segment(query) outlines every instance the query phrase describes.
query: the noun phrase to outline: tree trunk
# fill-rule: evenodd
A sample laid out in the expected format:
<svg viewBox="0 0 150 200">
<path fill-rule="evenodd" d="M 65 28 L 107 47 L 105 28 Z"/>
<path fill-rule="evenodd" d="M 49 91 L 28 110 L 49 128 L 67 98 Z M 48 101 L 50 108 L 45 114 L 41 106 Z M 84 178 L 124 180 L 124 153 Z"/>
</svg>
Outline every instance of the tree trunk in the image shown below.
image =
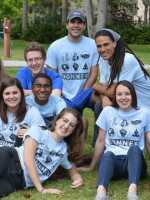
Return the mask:
<svg viewBox="0 0 150 200">
<path fill-rule="evenodd" d="M 62 3 L 62 26 L 65 26 L 66 24 L 68 12 L 68 0 L 63 0 Z"/>
<path fill-rule="evenodd" d="M 148 21 L 150 25 L 150 3 L 149 5 L 149 18 Z"/>
<path fill-rule="evenodd" d="M 27 29 L 28 23 L 28 0 L 23 0 L 23 11 L 22 24 L 22 30 L 23 30 Z"/>
<path fill-rule="evenodd" d="M 108 3 L 107 0 L 99 0 L 98 3 L 99 3 L 98 14 L 97 22 L 96 27 L 96 31 L 98 31 L 103 28 L 104 28 L 106 24 L 107 14 L 107 7 Z"/>
<path fill-rule="evenodd" d="M 36 16 L 35 18 L 36 10 L 36 5 L 33 5 L 32 10 L 32 23 L 35 24 L 35 20 Z"/>
<path fill-rule="evenodd" d="M 58 0 L 53 0 L 52 11 L 52 16 L 56 15 L 57 14 Z"/>
<path fill-rule="evenodd" d="M 95 32 L 94 20 L 93 9 L 93 5 L 91 0 L 85 0 L 85 7 L 86 11 L 87 23 L 88 35 L 90 38 L 94 38 Z"/>
</svg>

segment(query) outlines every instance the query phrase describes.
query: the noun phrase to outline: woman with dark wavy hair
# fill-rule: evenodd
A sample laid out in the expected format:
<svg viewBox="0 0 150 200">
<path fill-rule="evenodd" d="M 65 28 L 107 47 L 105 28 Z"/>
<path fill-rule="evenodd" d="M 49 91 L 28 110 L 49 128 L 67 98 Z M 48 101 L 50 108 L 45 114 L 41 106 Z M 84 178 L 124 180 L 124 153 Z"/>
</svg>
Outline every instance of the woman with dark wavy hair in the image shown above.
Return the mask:
<svg viewBox="0 0 150 200">
<path fill-rule="evenodd" d="M 50 193 L 59 194 L 62 192 L 57 189 L 47 188 L 47 189 L 42 186 L 42 183 L 50 177 L 55 171 L 59 165 L 63 166 L 64 168 L 68 170 L 70 177 L 72 181 L 70 188 L 79 188 L 83 186 L 83 181 L 81 175 L 77 172 L 75 164 L 79 161 L 82 156 L 83 152 L 82 135 L 83 130 L 83 126 L 82 119 L 78 111 L 69 108 L 65 108 L 56 117 L 53 121 L 51 130 L 43 130 L 42 128 L 35 126 L 31 127 L 25 134 L 23 140 L 23 145 L 18 148 L 6 147 L 0 148 L 0 164 L 1 162 L 0 170 L 0 197 L 3 197 L 9 194 L 18 189 L 27 188 L 35 186 L 37 190 L 41 193 Z"/>
</svg>

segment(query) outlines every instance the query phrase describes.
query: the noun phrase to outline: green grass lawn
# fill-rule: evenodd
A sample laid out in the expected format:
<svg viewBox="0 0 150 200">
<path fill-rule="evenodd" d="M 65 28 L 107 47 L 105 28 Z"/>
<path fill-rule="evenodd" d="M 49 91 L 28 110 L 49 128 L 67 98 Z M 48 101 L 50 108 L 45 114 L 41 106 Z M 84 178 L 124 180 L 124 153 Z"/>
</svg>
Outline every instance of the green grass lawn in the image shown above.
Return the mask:
<svg viewBox="0 0 150 200">
<path fill-rule="evenodd" d="M 29 198 L 32 200 L 92 200 L 96 194 L 96 190 L 97 174 L 98 172 L 96 168 L 93 172 L 81 172 L 85 184 L 83 188 L 75 190 L 70 189 L 69 187 L 71 183 L 68 177 L 61 180 L 55 181 L 47 181 L 42 185 L 46 188 L 56 188 L 61 190 L 62 192 L 60 195 L 48 194 L 43 195 L 37 192 L 35 188 L 30 189 L 26 190 L 21 190 L 13 193 L 7 197 L 3 198 L 6 200 L 24 200 L 26 199 L 23 195 L 27 193 L 33 195 Z M 112 200 L 125 200 L 126 196 L 125 195 L 127 191 L 127 180 L 120 180 L 116 181 L 111 181 L 109 185 L 109 192 Z M 89 109 L 85 109 L 84 113 L 84 117 L 88 118 L 89 123 L 88 134 L 85 144 L 85 154 L 92 154 L 93 152 L 91 145 L 93 133 L 94 119 L 93 112 Z M 146 152 L 146 158 L 148 166 L 148 171 L 146 179 L 140 182 L 139 187 L 138 194 L 141 200 L 150 200 L 150 163 Z M 132 48 L 137 54 L 145 64 L 150 64 L 149 45 L 131 45 Z M 13 41 L 13 52 L 11 60 L 23 60 L 23 50 L 28 42 L 22 41 Z M 15 77 L 16 73 L 18 69 L 16 68 L 6 68 L 6 70 L 11 76 Z M 0 55 L 2 55 L 3 47 L 2 48 L 3 43 L 0 39 Z M 48 48 L 49 44 L 43 46 L 47 49 Z M 1 56 L 2 60 L 4 58 Z"/>
<path fill-rule="evenodd" d="M 16 40 L 11 40 L 12 47 L 11 50 L 11 58 L 4 58 L 4 52 L 3 54 L 4 50 L 3 51 L 4 44 L 4 40 L 0 40 L 0 56 L 2 60 L 17 60 L 19 61 L 24 60 L 23 53 L 23 51 L 25 47 L 29 42 L 28 41 Z M 136 55 L 141 59 L 144 64 L 150 64 L 150 45 L 140 45 L 133 44 L 129 45 Z M 49 44 L 41 44 L 45 47 L 46 52 L 49 46 Z"/>
</svg>

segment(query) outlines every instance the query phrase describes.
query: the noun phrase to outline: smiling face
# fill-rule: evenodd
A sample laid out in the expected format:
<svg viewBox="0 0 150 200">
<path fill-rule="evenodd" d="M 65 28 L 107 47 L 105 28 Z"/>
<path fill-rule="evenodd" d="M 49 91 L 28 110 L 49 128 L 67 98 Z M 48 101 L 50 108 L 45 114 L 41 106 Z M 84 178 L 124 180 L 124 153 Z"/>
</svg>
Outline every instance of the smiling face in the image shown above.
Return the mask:
<svg viewBox="0 0 150 200">
<path fill-rule="evenodd" d="M 19 107 L 19 106 L 21 99 L 21 93 L 19 89 L 16 85 L 12 85 L 14 86 L 10 86 L 6 88 L 3 92 L 3 97 L 4 101 L 7 106 L 8 111 L 12 113 L 16 113 Z"/>
<path fill-rule="evenodd" d="M 86 26 L 84 22 L 79 18 L 73 18 L 71 21 L 70 19 L 66 25 L 67 30 L 68 28 L 68 39 L 73 42 L 76 42 L 74 41 L 78 42 L 82 39 L 82 35 L 84 30 Z"/>
<path fill-rule="evenodd" d="M 35 97 L 35 102 L 40 105 L 44 105 L 47 104 L 48 100 L 49 97 L 52 91 L 52 86 L 50 82 L 47 78 L 36 78 L 36 79 L 33 86 L 32 87 L 32 91 Z"/>
<path fill-rule="evenodd" d="M 56 123 L 55 130 L 53 135 L 55 140 L 58 142 L 60 142 L 63 138 L 68 136 L 72 134 L 73 133 L 75 128 L 76 128 L 77 123 L 77 119 L 73 114 L 69 113 L 66 113 L 62 116 L 64 117 L 62 117 L 56 121 Z"/>
<path fill-rule="evenodd" d="M 26 61 L 28 65 L 29 69 L 31 72 L 33 77 L 37 74 L 43 72 L 44 74 L 44 66 L 46 58 L 44 58 L 42 57 L 42 53 L 39 51 L 29 51 L 28 53 L 27 51 L 26 57 Z"/>
<path fill-rule="evenodd" d="M 97 50 L 99 54 L 104 60 L 108 60 L 109 64 L 112 64 L 113 62 L 113 56 L 115 51 L 116 43 L 117 42 L 113 42 L 108 36 L 98 36 L 95 40 L 97 46 Z"/>
<path fill-rule="evenodd" d="M 125 112 L 127 112 L 131 110 L 132 108 L 132 97 L 130 91 L 127 87 L 122 85 L 118 85 L 118 87 L 116 89 L 116 101 L 119 107 L 119 109 Z"/>
</svg>

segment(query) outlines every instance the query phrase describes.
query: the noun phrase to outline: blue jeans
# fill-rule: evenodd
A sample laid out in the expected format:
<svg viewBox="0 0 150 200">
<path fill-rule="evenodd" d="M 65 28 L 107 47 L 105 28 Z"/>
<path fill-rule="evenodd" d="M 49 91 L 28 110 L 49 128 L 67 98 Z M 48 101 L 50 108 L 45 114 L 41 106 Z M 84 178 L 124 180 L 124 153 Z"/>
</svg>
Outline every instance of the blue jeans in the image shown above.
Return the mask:
<svg viewBox="0 0 150 200">
<path fill-rule="evenodd" d="M 96 122 L 99 116 L 102 111 L 103 107 L 102 108 L 102 103 L 101 99 L 99 100 L 95 103 L 94 110 L 94 121 Z M 99 132 L 99 128 L 97 124 L 95 122 L 94 124 L 94 128 L 93 139 L 92 144 L 91 144 L 94 149 L 95 145 Z"/>
<path fill-rule="evenodd" d="M 125 178 L 126 180 L 128 177 L 128 188 L 132 182 L 138 186 L 140 178 L 144 178 L 146 174 L 147 166 L 147 165 L 142 152 L 138 146 L 137 145 L 133 145 L 129 150 L 127 154 L 127 157 L 126 155 L 122 156 L 115 156 L 114 153 L 113 153 L 109 151 L 104 154 L 101 158 L 99 164 L 99 170 L 98 175 L 97 188 L 99 185 L 103 185 L 105 188 L 107 192 L 108 188 L 108 185 L 110 180 L 113 179 L 121 179 Z"/>
</svg>

